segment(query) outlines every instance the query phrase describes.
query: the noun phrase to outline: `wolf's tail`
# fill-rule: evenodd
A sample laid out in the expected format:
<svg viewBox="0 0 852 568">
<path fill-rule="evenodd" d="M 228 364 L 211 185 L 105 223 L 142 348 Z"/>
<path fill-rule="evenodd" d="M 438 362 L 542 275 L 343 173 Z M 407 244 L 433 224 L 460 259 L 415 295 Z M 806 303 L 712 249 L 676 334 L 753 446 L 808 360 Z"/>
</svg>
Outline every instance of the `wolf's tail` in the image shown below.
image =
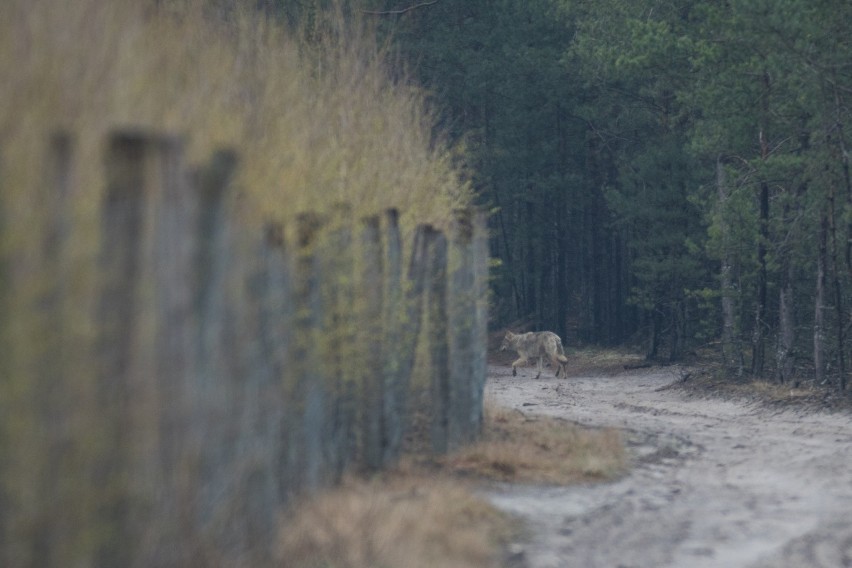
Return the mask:
<svg viewBox="0 0 852 568">
<path fill-rule="evenodd" d="M 567 364 L 568 360 L 565 354 L 564 348 L 560 339 L 557 343 L 557 358 L 561 364 Z"/>
</svg>

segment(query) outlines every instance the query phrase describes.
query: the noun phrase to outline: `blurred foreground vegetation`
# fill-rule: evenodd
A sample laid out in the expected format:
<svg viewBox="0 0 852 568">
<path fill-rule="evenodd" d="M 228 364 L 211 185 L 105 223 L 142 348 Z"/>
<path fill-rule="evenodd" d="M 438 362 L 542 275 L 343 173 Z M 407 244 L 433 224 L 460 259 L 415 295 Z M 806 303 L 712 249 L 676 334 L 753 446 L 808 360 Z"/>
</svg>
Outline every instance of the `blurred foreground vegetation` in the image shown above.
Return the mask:
<svg viewBox="0 0 852 568">
<path fill-rule="evenodd" d="M 0 4 L 0 254 L 0 562 L 5 566 L 114 566 L 125 561 L 207 566 L 227 563 L 217 550 L 254 550 L 253 507 L 270 508 L 233 489 L 273 483 L 257 474 L 261 452 L 239 440 L 231 444 L 250 457 L 224 485 L 209 484 L 194 503 L 193 479 L 216 476 L 203 468 L 243 456 L 203 454 L 171 468 L 144 460 L 145 452 L 175 453 L 166 434 L 186 421 L 179 401 L 168 405 L 171 388 L 155 381 L 164 371 L 145 357 L 152 345 L 175 348 L 157 333 L 172 314 L 157 311 L 144 299 L 170 294 L 168 274 L 160 282 L 141 271 L 128 306 L 114 305 L 108 320 L 125 330 L 124 313 L 137 325 L 132 338 L 113 337 L 101 324 L 105 304 L 102 292 L 114 284 L 99 275 L 109 244 L 102 208 L 112 192 L 105 181 L 106 155 L 122 140 L 140 148 L 173 148 L 200 175 L 216 168 L 215 151 L 234 148 L 239 161 L 227 206 L 247 228 L 283 222 L 286 242 L 297 242 L 295 218 L 309 211 L 322 215 L 345 210 L 352 220 L 398 207 L 403 239 L 409 245 L 416 222 L 447 228 L 456 209 L 470 203 L 470 191 L 456 167 L 454 154 L 437 133 L 421 92 L 388 69 L 386 56 L 364 28 L 333 11 L 315 12 L 308 27 L 293 27 L 268 17 L 253 4 L 194 1 L 8 0 Z M 246 409 L 240 416 L 207 415 L 209 430 L 195 433 L 199 440 L 228 441 L 235 433 L 269 428 L 253 412 L 268 412 L 276 399 L 263 390 L 239 389 L 258 377 L 237 373 L 225 391 L 211 393 L 211 401 Z M 222 316 L 203 330 L 225 354 L 233 343 L 259 349 L 243 337 L 222 335 L 227 325 L 257 325 L 264 317 L 227 303 L 257 290 L 242 282 L 223 287 Z M 116 377 L 117 391 L 110 394 L 102 347 L 129 342 L 135 379 Z M 236 265 L 271 279 L 271 272 L 244 255 L 253 241 L 233 248 Z M 173 491 L 183 497 L 156 526 L 143 522 L 158 503 L 168 503 Z M 183 246 L 143 224 L 140 235 L 178 251 Z M 181 532 L 197 522 L 194 511 L 212 528 L 206 539 Z M 255 551 L 226 561 L 262 565 L 269 553 Z M 364 373 L 366 357 L 347 359 L 348 373 Z M 142 169 L 147 180 L 172 174 Z M 324 350 L 338 338 L 317 339 Z M 118 225 L 116 235 L 138 236 Z M 219 401 L 225 392 L 245 398 Z M 148 208 L 146 197 L 128 196 Z M 221 363 L 240 369 L 238 360 Z M 200 243 L 214 251 L 217 243 Z"/>
</svg>

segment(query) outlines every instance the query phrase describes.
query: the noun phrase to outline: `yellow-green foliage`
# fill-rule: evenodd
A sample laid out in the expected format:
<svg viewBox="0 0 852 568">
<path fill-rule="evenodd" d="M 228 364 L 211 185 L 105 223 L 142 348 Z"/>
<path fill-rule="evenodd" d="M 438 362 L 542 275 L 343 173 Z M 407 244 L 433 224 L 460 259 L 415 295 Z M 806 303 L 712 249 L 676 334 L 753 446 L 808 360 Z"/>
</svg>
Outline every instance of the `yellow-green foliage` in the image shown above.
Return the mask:
<svg viewBox="0 0 852 568">
<path fill-rule="evenodd" d="M 90 473 L 111 433 L 102 431 L 95 415 L 97 390 L 92 383 L 93 309 L 97 287 L 94 267 L 99 235 L 98 209 L 104 186 L 103 154 L 108 133 L 121 127 L 185 136 L 188 162 L 203 163 L 218 147 L 234 148 L 241 157 L 237 185 L 246 197 L 243 208 L 255 218 L 290 220 L 305 209 L 324 211 L 341 202 L 350 203 L 354 217 L 398 206 L 406 230 L 417 221 L 446 226 L 453 209 L 470 201 L 470 191 L 454 167 L 452 151 L 438 143 L 420 91 L 403 81 L 390 81 L 382 52 L 361 27 L 333 19 L 315 29 L 309 42 L 252 12 L 255 2 L 236 2 L 231 10 L 213 10 L 205 0 L 1 0 L 0 5 L 0 354 L 0 509 L 0 545 L 9 545 L 0 558 L 11 565 L 83 565 L 100 544 L 111 538 L 110 528 L 90 523 L 123 487 L 100 485 Z M 60 210 L 74 225 L 60 258 L 48 263 L 43 238 L 57 213 L 45 206 L 47 193 L 54 190 L 45 160 L 49 137 L 61 129 L 74 137 L 73 197 Z M 13 283 L 11 290 L 2 288 L 7 276 Z"/>
<path fill-rule="evenodd" d="M 433 145 L 430 120 L 419 91 L 403 82 L 390 82 L 381 52 L 364 32 L 340 30 L 341 22 L 329 25 L 326 39 L 314 40 L 310 46 L 249 10 L 236 9 L 205 18 L 204 2 L 161 2 L 157 11 L 147 2 L 87 0 L 6 0 L 0 8 L 0 129 L 5 153 L 10 142 L 27 150 L 29 173 L 37 163 L 46 132 L 61 127 L 79 136 L 84 158 L 84 175 L 99 175 L 101 143 L 106 132 L 117 127 L 136 127 L 188 135 L 190 159 L 202 159 L 219 146 L 238 148 L 241 158 L 240 184 L 253 198 L 253 205 L 265 215 L 288 213 L 306 209 L 324 209 L 335 202 L 349 201 L 358 213 L 370 213 L 392 205 L 422 221 L 444 221 L 450 208 L 465 202 L 469 196 L 453 169 L 447 148 Z M 19 155 L 9 155 L 7 162 L 24 165 Z M 86 186 L 97 187 L 97 176 Z"/>
</svg>

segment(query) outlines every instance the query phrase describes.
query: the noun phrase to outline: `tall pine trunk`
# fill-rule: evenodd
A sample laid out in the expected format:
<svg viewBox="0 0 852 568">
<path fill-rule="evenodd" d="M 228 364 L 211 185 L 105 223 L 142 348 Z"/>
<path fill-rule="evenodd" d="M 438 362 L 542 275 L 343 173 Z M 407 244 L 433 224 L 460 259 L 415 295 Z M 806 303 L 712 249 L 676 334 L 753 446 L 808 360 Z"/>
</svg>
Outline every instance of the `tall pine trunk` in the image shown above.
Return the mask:
<svg viewBox="0 0 852 568">
<path fill-rule="evenodd" d="M 759 377 L 763 375 L 765 362 L 765 337 L 767 301 L 767 243 L 769 238 L 768 229 L 769 205 L 769 185 L 764 180 L 760 185 L 759 203 L 760 207 L 758 252 L 757 256 L 758 264 L 758 273 L 754 325 L 752 337 L 752 366 L 751 370 L 753 375 Z"/>
<path fill-rule="evenodd" d="M 828 221 L 824 212 L 821 219 L 817 265 L 817 273 L 815 297 L 815 310 L 813 330 L 813 353 L 815 376 L 818 385 L 825 381 L 825 372 L 824 327 L 825 323 L 824 315 L 825 288 L 827 257 L 827 229 Z"/>
<path fill-rule="evenodd" d="M 752 340 L 752 375 L 758 377 L 763 376 L 765 361 L 765 342 L 767 315 L 767 245 L 769 241 L 769 182 L 764 178 L 760 183 L 759 197 L 758 244 L 757 252 L 758 270 L 755 316 Z M 762 161 L 766 162 L 770 155 L 768 135 L 766 129 L 766 124 L 769 119 L 769 105 L 771 86 L 771 74 L 765 70 L 762 77 L 764 97 L 762 97 L 761 122 L 758 134 Z"/>
<path fill-rule="evenodd" d="M 795 297 L 793 292 L 794 266 L 789 259 L 789 255 L 784 255 L 782 271 L 782 282 L 779 294 L 779 330 L 778 347 L 776 353 L 776 376 L 779 382 L 784 383 L 791 379 L 793 372 L 793 350 L 795 342 Z"/>
<path fill-rule="evenodd" d="M 833 77 L 832 82 L 834 89 L 836 120 L 838 131 L 837 135 L 838 151 L 842 169 L 845 188 L 846 200 L 846 207 L 848 211 L 852 211 L 852 174 L 850 174 L 850 165 L 849 152 L 846 143 L 842 117 L 845 103 L 839 90 L 836 77 Z M 852 217 L 850 217 L 847 223 L 846 230 L 846 242 L 844 252 L 847 273 L 850 279 L 852 279 Z"/>
<path fill-rule="evenodd" d="M 727 374 L 734 374 L 739 378 L 743 373 L 743 363 L 742 352 L 738 335 L 736 320 L 735 297 L 737 293 L 733 283 L 730 247 L 730 229 L 725 212 L 728 195 L 727 181 L 723 162 L 721 156 L 717 161 L 716 169 L 717 181 L 718 203 L 721 214 L 720 218 L 723 246 L 720 272 L 721 302 L 723 322 L 722 333 L 722 348 L 723 364 Z"/>
<path fill-rule="evenodd" d="M 837 215 L 835 203 L 836 190 L 833 183 L 830 188 L 829 201 L 829 232 L 831 247 L 832 275 L 832 284 L 834 295 L 836 327 L 836 338 L 838 350 L 839 389 L 845 390 L 846 386 L 845 341 L 845 320 L 843 304 L 843 287 L 841 282 L 839 252 L 837 233 Z"/>
<path fill-rule="evenodd" d="M 776 353 L 776 378 L 779 382 L 784 383 L 791 379 L 793 374 L 793 352 L 795 344 L 795 309 L 796 299 L 793 286 L 796 272 L 796 266 L 791 257 L 792 250 L 786 247 L 780 251 L 781 267 L 781 280 L 779 294 L 779 329 Z M 783 220 L 791 226 L 796 225 L 791 222 L 791 206 L 786 204 L 783 211 Z M 805 186 L 801 185 L 797 191 L 796 198 L 796 210 L 798 210 L 798 199 L 805 190 Z M 791 229 L 784 241 L 791 242 L 795 238 Z"/>
<path fill-rule="evenodd" d="M 837 236 L 837 220 L 834 187 L 830 198 L 831 206 L 831 227 L 833 251 L 834 284 L 837 315 L 837 337 L 840 362 L 840 375 L 839 386 L 841 390 L 845 390 L 847 385 L 845 357 L 847 348 L 845 335 L 847 330 L 843 307 L 844 288 L 841 282 L 840 263 L 838 257 L 840 253 Z M 852 176 L 850 172 L 849 153 L 846 143 L 842 117 L 844 105 L 843 98 L 835 80 L 833 82 L 834 88 L 838 152 L 842 170 L 845 193 L 845 207 L 847 212 L 852 212 Z M 852 216 L 847 216 L 845 244 L 843 250 L 846 271 L 848 278 L 852 283 Z"/>
</svg>

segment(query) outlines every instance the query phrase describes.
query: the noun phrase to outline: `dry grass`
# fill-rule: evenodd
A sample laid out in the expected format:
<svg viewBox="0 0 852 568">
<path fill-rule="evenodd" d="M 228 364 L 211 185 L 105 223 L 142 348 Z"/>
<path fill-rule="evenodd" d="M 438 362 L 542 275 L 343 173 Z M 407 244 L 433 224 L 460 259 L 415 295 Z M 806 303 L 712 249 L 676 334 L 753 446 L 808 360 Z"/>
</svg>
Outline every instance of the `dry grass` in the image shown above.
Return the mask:
<svg viewBox="0 0 852 568">
<path fill-rule="evenodd" d="M 568 354 L 569 362 L 568 370 L 570 374 L 583 374 L 590 375 L 609 374 L 622 372 L 626 369 L 647 363 L 642 355 L 626 350 L 591 348 L 582 348 L 580 349 L 571 349 Z"/>
<path fill-rule="evenodd" d="M 690 396 L 703 397 L 717 397 L 740 400 L 745 402 L 784 407 L 788 406 L 818 411 L 827 410 L 849 411 L 852 407 L 852 395 L 840 392 L 832 385 L 816 385 L 812 379 L 799 379 L 784 384 L 769 380 L 753 379 L 749 377 L 738 378 L 727 375 L 722 369 L 717 359 L 703 359 L 690 368 L 687 380 L 673 383 L 671 388 L 680 390 Z"/>
<path fill-rule="evenodd" d="M 626 460 L 624 449 L 619 432 L 615 430 L 589 430 L 556 418 L 530 416 L 489 405 L 486 410 L 486 424 L 481 441 L 446 457 L 443 461 L 444 466 L 454 472 L 502 481 L 521 483 L 566 484 L 609 479 L 624 471 Z"/>
<path fill-rule="evenodd" d="M 762 380 L 756 380 L 749 383 L 750 389 L 753 393 L 760 397 L 770 400 L 777 401 L 806 397 L 812 395 L 810 389 L 805 388 L 793 387 L 788 384 L 784 384 Z"/>
<path fill-rule="evenodd" d="M 458 482 L 416 475 L 387 476 L 368 482 L 350 482 L 316 497 L 296 509 L 290 522 L 282 527 L 278 558 L 281 566 L 296 568 L 372 568 L 376 567 L 399 568 L 472 568 L 499 566 L 501 546 L 515 531 L 512 521 L 491 506 L 476 498 Z"/>
<path fill-rule="evenodd" d="M 125 127 L 186 135 L 188 160 L 200 163 L 219 147 L 235 147 L 241 155 L 238 184 L 249 198 L 247 208 L 261 218 L 290 218 L 303 210 L 326 210 L 335 203 L 348 202 L 356 215 L 372 213 L 393 205 L 401 209 L 406 226 L 413 220 L 445 224 L 453 208 L 469 201 L 471 191 L 459 177 L 452 151 L 440 143 L 422 93 L 403 81 L 390 80 L 384 52 L 361 27 L 341 32 L 341 21 L 328 21 L 326 28 L 336 30 L 306 45 L 298 35 L 259 16 L 250 3 L 234 3 L 226 18 L 212 8 L 212 0 L 114 1 L 90 0 L 6 0 L 0 4 L 0 132 L 7 192 L 15 191 L 17 212 L 38 215 L 39 167 L 48 135 L 59 128 L 74 133 L 78 148 L 78 181 L 88 205 L 80 208 L 91 215 L 101 189 L 103 138 L 111 129 Z"/>
<path fill-rule="evenodd" d="M 525 417 L 518 413 L 489 405 L 483 441 L 426 465 L 409 461 L 394 472 L 369 481 L 350 480 L 343 486 L 306 501 L 294 511 L 282 529 L 278 557 L 282 565 L 295 568 L 442 567 L 474 568 L 500 565 L 507 544 L 523 532 L 518 523 L 471 494 L 467 485 L 487 480 L 527 483 L 565 484 L 609 479 L 625 470 L 625 453 L 619 434 L 613 430 L 587 430 L 556 419 Z"/>
</svg>

